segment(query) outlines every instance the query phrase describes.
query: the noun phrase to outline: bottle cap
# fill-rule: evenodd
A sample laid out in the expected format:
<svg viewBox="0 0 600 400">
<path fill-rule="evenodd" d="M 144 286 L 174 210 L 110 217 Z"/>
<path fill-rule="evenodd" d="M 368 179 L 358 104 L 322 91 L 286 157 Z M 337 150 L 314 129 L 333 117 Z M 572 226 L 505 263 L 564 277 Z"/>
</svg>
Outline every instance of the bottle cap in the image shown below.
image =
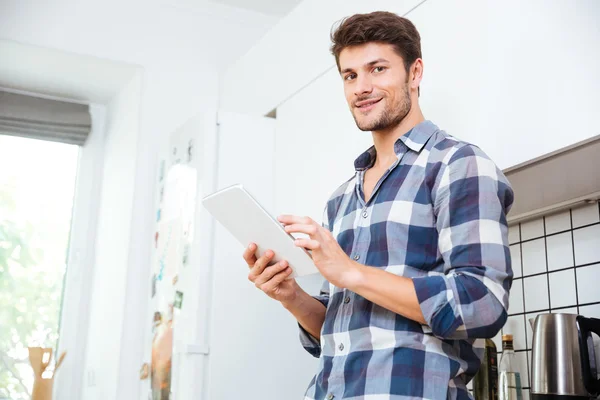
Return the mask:
<svg viewBox="0 0 600 400">
<path fill-rule="evenodd" d="M 513 335 L 511 334 L 503 334 L 502 336 L 502 340 L 505 341 L 513 341 Z"/>
</svg>

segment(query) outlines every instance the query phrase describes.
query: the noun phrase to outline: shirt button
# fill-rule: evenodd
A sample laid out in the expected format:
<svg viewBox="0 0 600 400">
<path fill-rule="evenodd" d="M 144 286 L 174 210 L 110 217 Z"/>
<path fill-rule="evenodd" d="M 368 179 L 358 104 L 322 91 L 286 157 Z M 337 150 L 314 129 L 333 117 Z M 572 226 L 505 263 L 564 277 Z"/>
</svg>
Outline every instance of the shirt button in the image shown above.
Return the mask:
<svg viewBox="0 0 600 400">
<path fill-rule="evenodd" d="M 350 297 L 348 296 L 344 299 L 344 303 L 347 304 L 350 302 Z"/>
<path fill-rule="evenodd" d="M 344 346 L 343 343 L 340 343 L 338 347 L 340 351 L 343 351 L 344 350 Z"/>
<path fill-rule="evenodd" d="M 357 253 L 354 257 L 354 260 L 359 260 L 360 257 Z"/>
<path fill-rule="evenodd" d="M 330 392 L 327 396 L 327 400 L 332 400 L 334 397 L 335 396 L 331 393 Z"/>
</svg>

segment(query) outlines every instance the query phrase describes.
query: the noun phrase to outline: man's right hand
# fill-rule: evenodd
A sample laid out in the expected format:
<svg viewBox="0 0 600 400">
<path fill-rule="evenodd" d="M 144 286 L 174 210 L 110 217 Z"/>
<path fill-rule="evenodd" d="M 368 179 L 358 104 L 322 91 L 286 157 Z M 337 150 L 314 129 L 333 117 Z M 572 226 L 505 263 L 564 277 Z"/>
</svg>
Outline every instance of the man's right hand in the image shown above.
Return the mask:
<svg viewBox="0 0 600 400">
<path fill-rule="evenodd" d="M 263 256 L 257 259 L 255 254 L 257 249 L 256 243 L 251 243 L 244 252 L 243 257 L 250 269 L 248 279 L 255 284 L 255 286 L 261 290 L 270 297 L 283 303 L 284 304 L 293 302 L 297 295 L 299 287 L 294 279 L 287 279 L 292 273 L 292 268 L 288 265 L 287 261 L 283 260 L 271 266 L 268 266 L 274 256 L 274 252 L 268 249 Z"/>
<path fill-rule="evenodd" d="M 270 297 L 281 302 L 284 307 L 291 313 L 304 328 L 309 333 L 319 341 L 321 331 L 325 317 L 326 307 L 319 301 L 313 298 L 304 291 L 297 283 L 295 279 L 288 279 L 292 272 L 291 268 L 286 261 L 281 261 L 271 266 L 267 267 L 274 256 L 274 252 L 269 250 L 261 257 L 257 259 L 255 255 L 257 248 L 256 244 L 251 243 L 244 252 L 243 257 L 250 269 L 248 276 L 249 280 Z"/>
</svg>

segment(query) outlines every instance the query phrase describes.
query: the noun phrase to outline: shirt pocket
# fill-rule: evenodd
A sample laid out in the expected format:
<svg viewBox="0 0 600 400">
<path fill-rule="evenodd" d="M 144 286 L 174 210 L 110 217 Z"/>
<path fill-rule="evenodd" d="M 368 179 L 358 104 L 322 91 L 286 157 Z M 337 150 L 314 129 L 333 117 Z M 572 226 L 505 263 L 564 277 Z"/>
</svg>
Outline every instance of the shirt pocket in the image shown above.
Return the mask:
<svg viewBox="0 0 600 400">
<path fill-rule="evenodd" d="M 400 204 L 394 204 L 391 208 L 386 225 L 387 235 L 386 239 L 389 252 L 389 265 L 403 264 L 426 271 L 438 270 L 441 257 L 438 247 L 438 234 L 436 226 L 436 218 L 431 204 L 421 204 L 413 202 L 400 202 Z"/>
</svg>

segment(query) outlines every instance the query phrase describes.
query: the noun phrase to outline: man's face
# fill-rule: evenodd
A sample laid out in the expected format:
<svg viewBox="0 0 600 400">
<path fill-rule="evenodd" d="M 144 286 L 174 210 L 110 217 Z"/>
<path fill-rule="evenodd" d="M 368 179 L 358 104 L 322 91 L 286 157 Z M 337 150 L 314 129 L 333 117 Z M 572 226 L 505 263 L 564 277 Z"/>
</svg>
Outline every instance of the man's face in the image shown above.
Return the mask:
<svg viewBox="0 0 600 400">
<path fill-rule="evenodd" d="M 340 73 L 343 79 L 345 95 L 348 104 L 358 128 L 364 131 L 379 131 L 397 126 L 405 117 L 411 109 L 411 99 L 407 83 L 408 77 L 404 65 L 402 57 L 396 53 L 392 45 L 374 42 L 348 47 L 342 50 L 339 56 Z"/>
</svg>

